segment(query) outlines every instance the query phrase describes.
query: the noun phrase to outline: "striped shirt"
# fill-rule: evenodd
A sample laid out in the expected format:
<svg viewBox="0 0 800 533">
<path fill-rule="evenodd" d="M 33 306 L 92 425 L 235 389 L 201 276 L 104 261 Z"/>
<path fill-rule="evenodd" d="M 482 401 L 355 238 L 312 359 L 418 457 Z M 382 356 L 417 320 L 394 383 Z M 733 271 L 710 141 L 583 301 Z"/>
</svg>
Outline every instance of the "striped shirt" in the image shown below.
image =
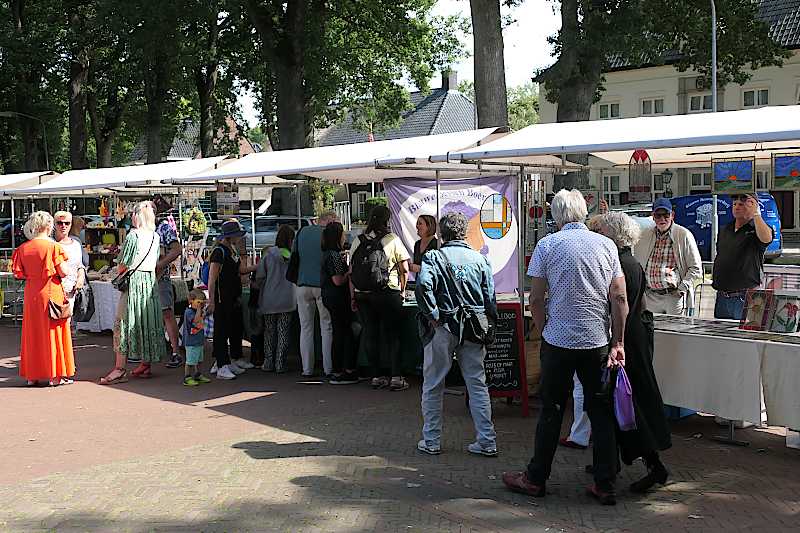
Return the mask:
<svg viewBox="0 0 800 533">
<path fill-rule="evenodd" d="M 673 243 L 669 231 L 662 234 L 657 232 L 654 246 L 647 264 L 647 283 L 649 288 L 654 289 L 667 289 L 676 288 L 680 281 L 677 270 L 677 261 L 673 249 Z"/>
</svg>

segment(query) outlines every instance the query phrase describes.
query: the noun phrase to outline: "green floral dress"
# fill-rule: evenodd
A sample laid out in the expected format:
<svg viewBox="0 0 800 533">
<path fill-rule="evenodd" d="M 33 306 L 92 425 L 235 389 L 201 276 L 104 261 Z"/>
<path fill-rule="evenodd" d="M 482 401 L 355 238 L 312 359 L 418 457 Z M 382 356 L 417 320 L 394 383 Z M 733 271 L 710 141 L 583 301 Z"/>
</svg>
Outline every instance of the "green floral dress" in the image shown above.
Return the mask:
<svg viewBox="0 0 800 533">
<path fill-rule="evenodd" d="M 124 242 L 118 258 L 119 264 L 124 264 L 132 269 L 138 265 L 146 251 L 151 248 L 141 267 L 131 274 L 127 293 L 123 293 L 118 307 L 114 330 L 114 348 L 123 355 L 149 363 L 158 362 L 166 353 L 163 319 L 154 267 L 159 253 L 159 239 L 157 234 L 150 232 L 141 232 L 134 230 L 129 233 Z M 150 246 L 154 235 L 156 241 Z"/>
</svg>

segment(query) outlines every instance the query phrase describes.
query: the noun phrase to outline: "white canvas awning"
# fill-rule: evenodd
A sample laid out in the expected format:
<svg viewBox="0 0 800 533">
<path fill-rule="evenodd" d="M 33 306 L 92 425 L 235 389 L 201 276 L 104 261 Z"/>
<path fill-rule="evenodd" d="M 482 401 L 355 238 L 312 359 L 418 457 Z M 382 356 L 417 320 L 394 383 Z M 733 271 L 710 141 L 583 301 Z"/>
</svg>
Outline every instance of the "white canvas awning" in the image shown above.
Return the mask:
<svg viewBox="0 0 800 533">
<path fill-rule="evenodd" d="M 604 159 L 610 158 L 609 152 L 623 152 L 615 160 L 620 163 L 636 149 L 646 149 L 654 162 L 659 163 L 660 150 L 679 149 L 683 151 L 663 151 L 663 160 L 676 159 L 681 153 L 685 157 L 696 157 L 709 150 L 698 150 L 697 147 L 724 147 L 717 157 L 741 157 L 741 153 L 730 151 L 736 149 L 753 149 L 756 143 L 789 142 L 792 146 L 800 145 L 800 106 L 776 106 L 750 110 L 696 114 L 532 125 L 488 144 L 448 154 L 443 152 L 433 161 L 463 161 L 482 160 L 510 162 L 523 162 L 531 156 L 589 153 Z M 709 162 L 712 155 L 702 154 Z M 734 148 L 727 145 L 739 145 Z"/>
<path fill-rule="evenodd" d="M 433 154 L 450 152 L 473 146 L 486 139 L 495 132 L 495 128 L 452 133 L 345 145 L 257 153 L 248 155 L 211 172 L 203 172 L 187 178 L 182 182 L 248 178 L 263 176 L 302 174 L 342 183 L 359 183 L 380 182 L 386 177 L 415 176 L 433 176 L 435 170 L 375 168 L 381 164 L 418 162 L 429 165 L 429 157 Z M 454 167 L 461 172 L 469 172 L 462 167 Z"/>
<path fill-rule="evenodd" d="M 164 187 L 163 183 L 169 180 L 181 178 L 212 169 L 228 156 L 219 156 L 200 159 L 144 165 L 135 165 L 120 167 L 77 170 L 68 171 L 42 184 L 29 187 L 11 187 L 5 192 L 19 196 L 52 195 L 61 193 L 94 194 L 101 194 L 118 189 L 141 188 L 143 193 L 154 187 Z"/>
<path fill-rule="evenodd" d="M 39 185 L 49 180 L 58 175 L 58 174 L 52 171 L 38 171 L 32 172 L 0 175 L 0 190 L 4 195 L 7 190 L 19 188 L 24 188 Z"/>
</svg>

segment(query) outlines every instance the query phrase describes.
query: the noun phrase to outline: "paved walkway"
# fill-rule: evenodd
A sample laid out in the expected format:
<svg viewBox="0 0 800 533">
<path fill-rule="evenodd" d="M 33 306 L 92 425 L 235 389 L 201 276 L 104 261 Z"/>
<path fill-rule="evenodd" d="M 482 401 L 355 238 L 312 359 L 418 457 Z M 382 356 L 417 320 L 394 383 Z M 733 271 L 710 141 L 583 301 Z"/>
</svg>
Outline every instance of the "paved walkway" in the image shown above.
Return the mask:
<svg viewBox="0 0 800 533">
<path fill-rule="evenodd" d="M 157 378 L 106 388 L 93 384 L 111 362 L 109 335 L 78 338 L 79 381 L 67 387 L 28 389 L 16 376 L 18 329 L 0 325 L 0 445 L 3 451 L 0 474 L 0 531 L 426 531 L 660 531 L 707 530 L 798 531 L 800 524 L 800 451 L 785 449 L 780 431 L 744 430 L 739 435 L 753 441 L 750 448 L 727 447 L 708 439 L 720 430 L 708 417 L 694 417 L 674 425 L 674 446 L 664 457 L 673 474 L 670 485 L 646 497 L 629 494 L 625 487 L 644 472 L 640 464 L 622 471 L 618 506 L 602 508 L 583 494 L 589 480 L 582 469 L 591 459 L 591 452 L 559 449 L 547 498 L 535 500 L 506 491 L 499 480 L 502 470 L 523 468 L 529 458 L 536 418 L 522 419 L 517 408 L 496 402 L 495 413 L 501 456 L 494 459 L 470 456 L 462 450 L 473 436 L 463 397 L 446 395 L 444 453 L 437 457 L 424 456 L 414 450 L 420 427 L 418 386 L 401 393 L 371 390 L 365 385 L 340 387 L 298 381 L 298 375 L 274 376 L 252 370 L 234 382 L 217 382 L 198 388 L 181 387 L 179 371 L 159 369 Z"/>
</svg>

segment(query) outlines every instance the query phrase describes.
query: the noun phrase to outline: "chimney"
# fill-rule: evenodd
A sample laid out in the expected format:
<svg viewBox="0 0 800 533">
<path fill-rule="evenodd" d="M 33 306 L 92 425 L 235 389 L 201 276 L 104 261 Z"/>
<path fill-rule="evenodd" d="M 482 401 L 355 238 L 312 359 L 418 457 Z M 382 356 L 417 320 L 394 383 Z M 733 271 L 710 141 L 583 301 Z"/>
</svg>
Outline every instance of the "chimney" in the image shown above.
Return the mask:
<svg viewBox="0 0 800 533">
<path fill-rule="evenodd" d="M 442 70 L 442 89 L 447 90 L 458 90 L 458 83 L 457 72 L 453 70 Z"/>
</svg>

